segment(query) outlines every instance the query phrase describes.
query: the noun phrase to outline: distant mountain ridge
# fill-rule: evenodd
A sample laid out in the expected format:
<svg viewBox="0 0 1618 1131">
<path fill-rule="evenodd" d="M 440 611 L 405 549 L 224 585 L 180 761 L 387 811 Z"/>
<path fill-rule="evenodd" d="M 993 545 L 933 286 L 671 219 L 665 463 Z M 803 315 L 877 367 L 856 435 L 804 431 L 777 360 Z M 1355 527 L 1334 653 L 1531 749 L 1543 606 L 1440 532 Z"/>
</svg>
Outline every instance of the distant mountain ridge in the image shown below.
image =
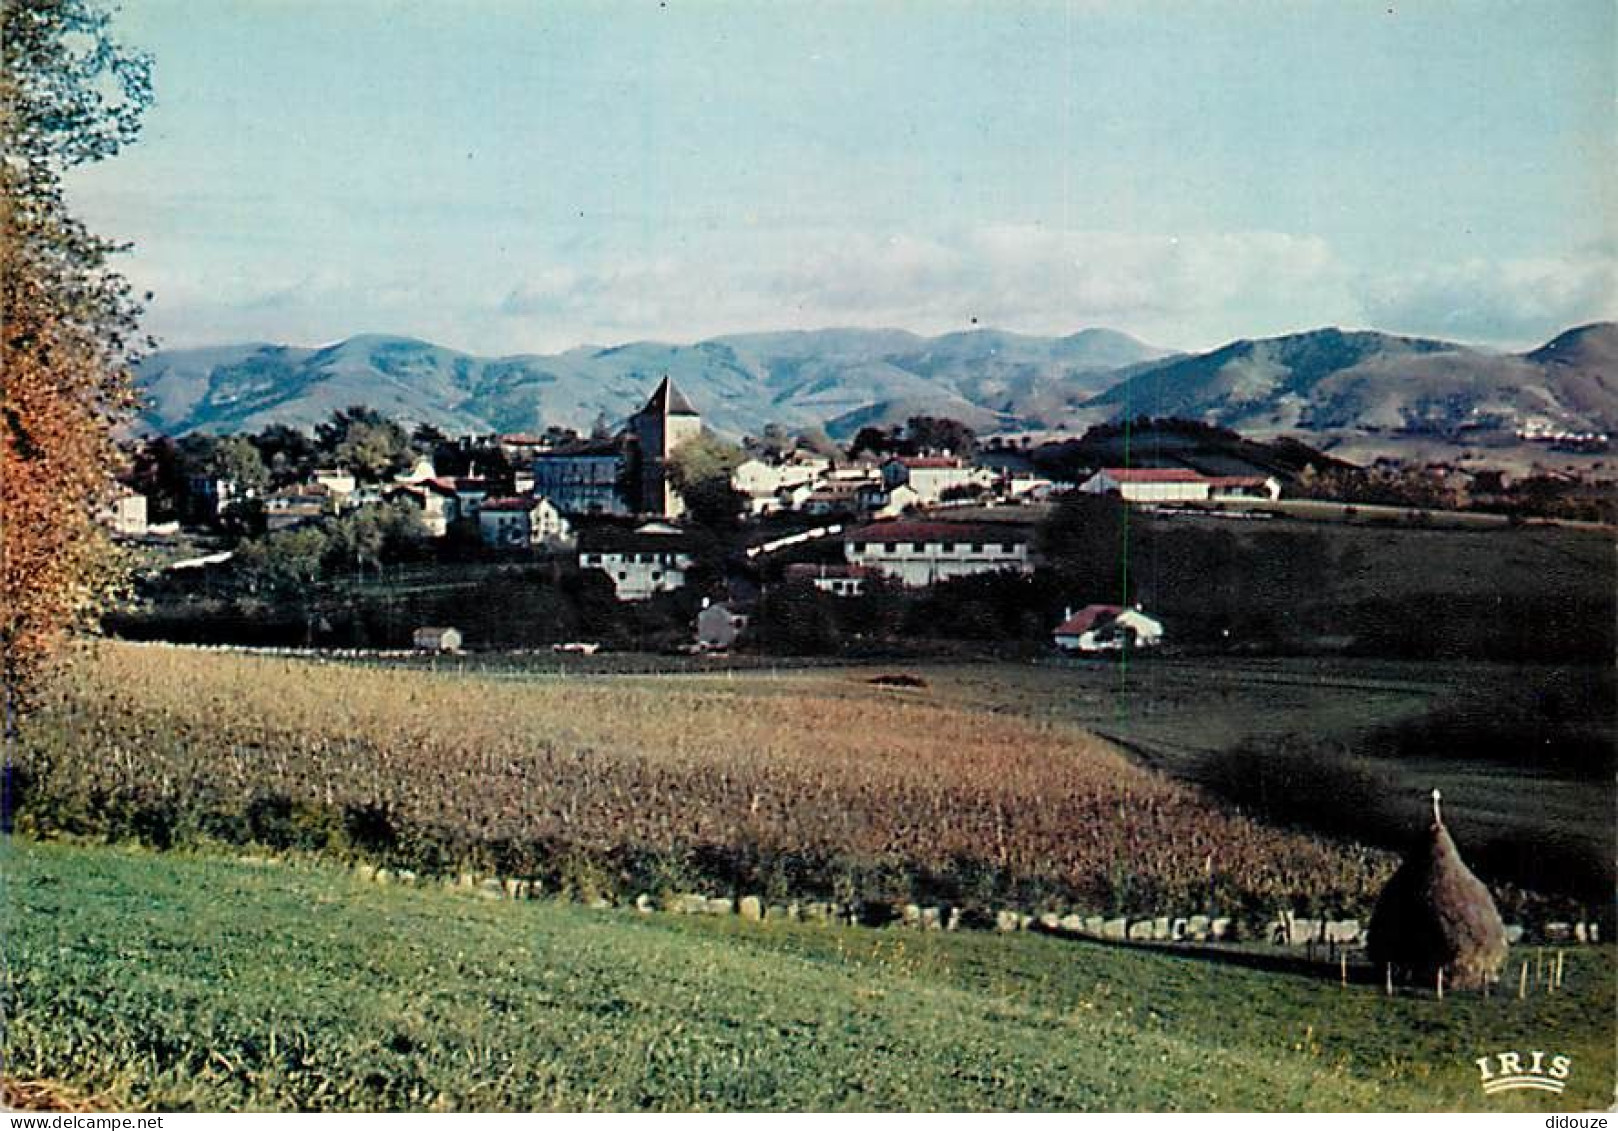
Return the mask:
<svg viewBox="0 0 1618 1131">
<path fill-rule="evenodd" d="M 1017 422 L 1023 403 L 1046 397 L 1062 402 L 1089 397 L 1105 388 L 1119 366 L 1160 358 L 1166 353 L 1113 330 L 1087 330 L 1064 338 L 1038 338 L 989 330 L 927 338 L 896 330 L 831 330 L 733 335 L 686 345 L 638 342 L 603 349 L 584 347 L 559 354 L 482 358 L 406 337 L 362 335 L 319 349 L 254 344 L 159 352 L 142 362 L 137 376 L 147 399 L 146 424 L 165 432 L 255 430 L 273 422 L 308 427 L 350 404 L 365 404 L 407 422 L 429 422 L 449 431 L 536 431 L 553 424 L 585 430 L 602 417 L 617 422 L 634 410 L 665 373 L 684 389 L 713 427 L 733 433 L 756 432 L 771 420 L 792 427 L 900 421 L 918 411 L 953 416 L 986 430 Z"/>
<path fill-rule="evenodd" d="M 1618 323 L 1597 323 L 1567 331 L 1542 347 L 1524 354 L 1491 353 L 1451 342 L 1331 328 L 1268 339 L 1238 341 L 1207 353 L 1180 357 L 1151 365 L 1081 406 L 1081 415 L 1113 419 L 1128 415 L 1176 416 L 1198 419 L 1251 433 L 1318 432 L 1356 428 L 1452 435 L 1468 428 L 1511 429 L 1539 421 L 1575 430 L 1613 431 L 1618 422 Z"/>
<path fill-rule="evenodd" d="M 257 343 L 155 353 L 138 370 L 148 428 L 169 433 L 252 431 L 273 423 L 308 427 L 351 405 L 364 404 L 407 423 L 432 423 L 450 433 L 539 431 L 552 424 L 586 431 L 602 418 L 616 424 L 635 410 L 664 375 L 672 377 L 716 430 L 755 434 L 772 421 L 793 428 L 822 426 L 842 438 L 869 424 L 888 426 L 918 413 L 954 417 L 982 432 L 1083 425 L 1129 415 L 1180 416 L 1250 431 L 1317 431 L 1361 427 L 1443 432 L 1471 425 L 1509 427 L 1540 419 L 1562 427 L 1618 431 L 1618 324 L 1599 323 L 1570 330 L 1528 354 L 1496 354 L 1450 342 L 1330 328 L 1266 339 L 1238 341 L 1201 354 L 1173 354 L 1116 331 L 1090 328 L 1065 337 L 1039 337 L 989 329 L 926 338 L 900 330 L 835 329 L 729 335 L 687 345 L 646 342 L 486 359 L 407 337 L 366 334 L 317 349 Z"/>
</svg>

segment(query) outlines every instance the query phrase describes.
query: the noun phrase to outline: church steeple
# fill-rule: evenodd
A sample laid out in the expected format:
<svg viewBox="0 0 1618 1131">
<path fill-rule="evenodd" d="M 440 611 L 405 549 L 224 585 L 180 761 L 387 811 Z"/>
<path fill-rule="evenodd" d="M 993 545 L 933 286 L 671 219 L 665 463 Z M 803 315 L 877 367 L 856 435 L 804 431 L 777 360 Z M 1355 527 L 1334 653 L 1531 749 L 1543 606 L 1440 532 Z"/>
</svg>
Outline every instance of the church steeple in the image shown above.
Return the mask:
<svg viewBox="0 0 1618 1131">
<path fill-rule="evenodd" d="M 683 511 L 683 503 L 668 478 L 668 460 L 678 446 L 702 434 L 701 416 L 666 374 L 641 411 L 631 421 L 637 439 L 638 497 L 634 506 L 642 513 L 677 518 Z"/>
<path fill-rule="evenodd" d="M 665 375 L 642 411 L 642 415 L 673 416 L 700 416 L 669 376 Z"/>
</svg>

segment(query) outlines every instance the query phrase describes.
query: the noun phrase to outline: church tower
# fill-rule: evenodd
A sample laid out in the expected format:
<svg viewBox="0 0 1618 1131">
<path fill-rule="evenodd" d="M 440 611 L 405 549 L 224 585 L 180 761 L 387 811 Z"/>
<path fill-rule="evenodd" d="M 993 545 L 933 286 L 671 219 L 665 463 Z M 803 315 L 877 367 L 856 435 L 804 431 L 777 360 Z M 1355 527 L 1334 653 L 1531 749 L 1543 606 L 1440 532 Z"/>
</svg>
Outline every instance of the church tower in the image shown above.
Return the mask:
<svg viewBox="0 0 1618 1131">
<path fill-rule="evenodd" d="M 700 435 L 702 430 L 700 415 L 666 375 L 643 409 L 632 418 L 631 425 L 638 441 L 638 498 L 635 503 L 638 512 L 677 518 L 684 510 L 683 503 L 670 484 L 667 471 L 670 454 L 683 443 Z"/>
</svg>

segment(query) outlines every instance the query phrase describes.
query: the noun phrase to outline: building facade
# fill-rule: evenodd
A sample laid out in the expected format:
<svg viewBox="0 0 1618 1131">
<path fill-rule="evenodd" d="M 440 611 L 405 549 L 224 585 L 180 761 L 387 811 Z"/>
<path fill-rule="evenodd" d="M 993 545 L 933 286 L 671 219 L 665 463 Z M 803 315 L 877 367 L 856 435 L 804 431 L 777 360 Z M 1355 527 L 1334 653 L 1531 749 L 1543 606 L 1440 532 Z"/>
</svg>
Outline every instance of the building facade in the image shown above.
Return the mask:
<svg viewBox="0 0 1618 1131">
<path fill-rule="evenodd" d="M 1029 551 L 1030 528 L 1008 524 L 899 521 L 866 525 L 844 534 L 845 559 L 849 566 L 891 577 L 907 587 L 921 587 L 958 577 L 1006 571 L 1025 573 L 1032 569 Z"/>
</svg>

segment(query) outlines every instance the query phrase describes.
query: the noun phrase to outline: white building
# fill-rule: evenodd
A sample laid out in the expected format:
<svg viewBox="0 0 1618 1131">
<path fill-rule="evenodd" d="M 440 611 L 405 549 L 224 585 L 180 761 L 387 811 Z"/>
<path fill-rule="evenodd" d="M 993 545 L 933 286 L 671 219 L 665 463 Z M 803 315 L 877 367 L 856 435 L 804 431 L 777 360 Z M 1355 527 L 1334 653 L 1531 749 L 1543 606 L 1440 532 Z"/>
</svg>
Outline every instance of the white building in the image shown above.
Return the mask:
<svg viewBox="0 0 1618 1131">
<path fill-rule="evenodd" d="M 675 590 L 684 586 L 687 572 L 693 561 L 684 537 L 678 529 L 659 523 L 647 523 L 633 530 L 605 527 L 585 531 L 579 537 L 579 563 L 581 568 L 602 570 L 613 582 L 617 598 L 622 601 L 648 600 L 655 593 Z"/>
<path fill-rule="evenodd" d="M 787 566 L 785 576 L 788 581 L 806 581 L 819 591 L 840 597 L 852 597 L 864 595 L 867 577 L 864 569 L 843 564 L 794 563 Z"/>
<path fill-rule="evenodd" d="M 882 464 L 883 479 L 889 488 L 907 485 L 916 492 L 922 505 L 930 506 L 942 501 L 946 492 L 987 489 L 995 484 L 998 475 L 991 469 L 972 467 L 958 457 L 895 457 Z"/>
<path fill-rule="evenodd" d="M 1143 468 L 1104 468 L 1096 472 L 1078 487 L 1081 492 L 1098 495 L 1117 495 L 1126 502 L 1140 503 L 1208 501 L 1212 488 L 1207 477 L 1191 469 Z"/>
<path fill-rule="evenodd" d="M 732 471 L 731 486 L 739 492 L 752 498 L 776 496 L 782 490 L 802 484 L 812 484 L 829 466 L 829 460 L 822 457 L 794 456 L 775 464 L 756 457 L 747 458 Z"/>
<path fill-rule="evenodd" d="M 148 532 L 148 502 L 146 496 L 120 485 L 99 513 L 99 519 L 113 534 L 128 537 L 144 537 Z"/>
<path fill-rule="evenodd" d="M 1081 492 L 1100 495 L 1114 494 L 1131 503 L 1205 502 L 1214 499 L 1237 498 L 1260 498 L 1272 500 L 1279 498 L 1281 487 L 1276 477 L 1250 476 L 1207 476 L 1192 469 L 1178 468 L 1104 468 L 1096 472 L 1078 487 Z"/>
<path fill-rule="evenodd" d="M 457 652 L 461 650 L 463 639 L 459 630 L 453 627 L 424 626 L 416 629 L 412 638 L 414 647 L 418 650 L 429 652 Z"/>
<path fill-rule="evenodd" d="M 1029 527 L 1006 524 L 899 521 L 864 526 L 844 534 L 845 559 L 849 565 L 892 577 L 907 587 L 919 587 L 958 577 L 1005 571 L 1028 572 L 1032 569 L 1029 553 Z"/>
<path fill-rule="evenodd" d="M 543 545 L 561 545 L 571 540 L 571 528 L 556 507 L 543 497 L 517 496 L 485 500 L 478 512 L 479 535 L 484 545 L 496 548 L 525 548 Z"/>
<path fill-rule="evenodd" d="M 1063 622 L 1052 632 L 1055 646 L 1064 651 L 1090 653 L 1154 647 L 1162 643 L 1163 625 L 1137 608 L 1100 604 L 1087 606 L 1076 613 L 1069 612 Z"/>
<path fill-rule="evenodd" d="M 313 471 L 311 477 L 314 482 L 330 493 L 340 507 L 348 496 L 354 493 L 358 485 L 355 476 L 346 469 L 337 468 L 335 469 L 317 469 Z"/>
</svg>

